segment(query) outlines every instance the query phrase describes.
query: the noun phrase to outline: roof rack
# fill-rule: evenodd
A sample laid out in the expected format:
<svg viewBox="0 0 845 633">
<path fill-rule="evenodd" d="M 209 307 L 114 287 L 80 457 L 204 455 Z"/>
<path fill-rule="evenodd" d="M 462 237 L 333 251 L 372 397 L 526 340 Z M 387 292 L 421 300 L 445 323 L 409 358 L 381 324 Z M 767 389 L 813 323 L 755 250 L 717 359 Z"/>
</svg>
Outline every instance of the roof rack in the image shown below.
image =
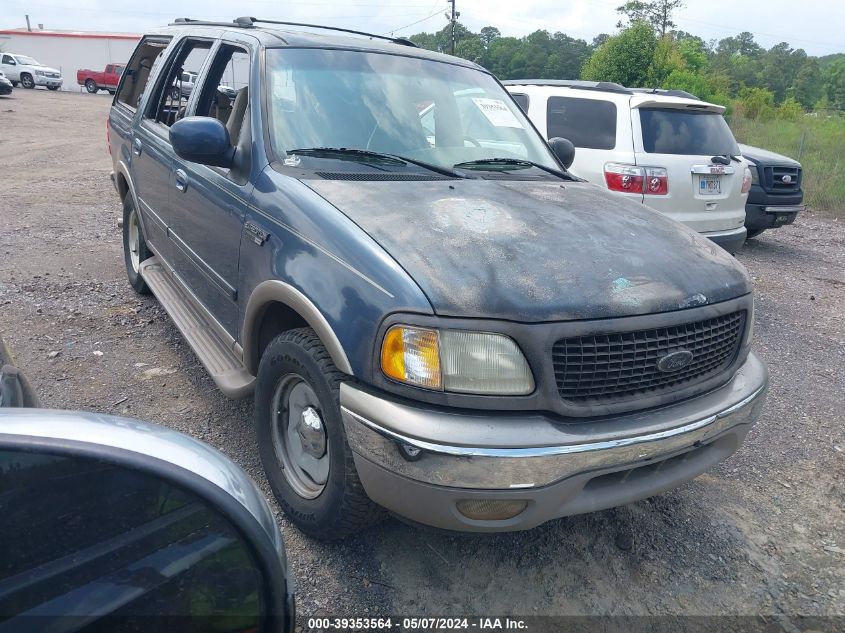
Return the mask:
<svg viewBox="0 0 845 633">
<path fill-rule="evenodd" d="M 503 85 L 509 86 L 524 85 L 558 87 L 567 87 L 586 90 L 592 90 L 625 94 L 633 94 L 632 90 L 617 83 L 600 81 L 599 82 L 576 80 L 525 79 L 520 80 L 510 80 L 502 81 Z"/>
<path fill-rule="evenodd" d="M 358 35 L 388 41 L 405 46 L 416 47 L 416 44 L 409 40 L 404 38 L 397 38 L 360 31 L 330 26 L 314 24 L 263 19 L 247 16 L 243 16 L 234 19 L 231 23 L 221 22 L 211 22 L 186 18 L 177 18 L 172 25 L 182 25 L 186 24 L 230 27 L 241 28 L 254 28 L 256 23 L 263 24 L 268 24 L 309 28 L 327 30 Z"/>
</svg>

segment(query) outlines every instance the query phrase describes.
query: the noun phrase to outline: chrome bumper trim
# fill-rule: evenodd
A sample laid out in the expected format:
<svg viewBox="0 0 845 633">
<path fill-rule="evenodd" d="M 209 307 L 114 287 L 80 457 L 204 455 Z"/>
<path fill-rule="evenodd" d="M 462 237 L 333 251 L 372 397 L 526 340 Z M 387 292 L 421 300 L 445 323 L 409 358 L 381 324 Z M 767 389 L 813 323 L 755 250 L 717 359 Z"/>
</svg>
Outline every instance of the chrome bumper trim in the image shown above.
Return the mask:
<svg viewBox="0 0 845 633">
<path fill-rule="evenodd" d="M 724 387 L 726 395 L 715 408 L 706 400 L 690 401 L 652 413 L 652 418 L 664 418 L 661 428 L 634 427 L 612 437 L 602 437 L 603 428 L 626 418 L 565 426 L 577 427 L 580 438 L 569 432 L 566 444 L 529 446 L 536 417 L 525 416 L 524 420 L 513 417 L 500 421 L 491 416 L 479 430 L 478 445 L 465 446 L 431 440 L 432 428 L 447 436 L 464 416 L 432 410 L 424 410 L 386 401 L 345 384 L 341 388 L 341 411 L 349 443 L 354 453 L 388 470 L 420 482 L 460 488 L 489 489 L 509 489 L 545 486 L 575 475 L 601 469 L 624 469 L 630 465 L 662 460 L 708 443 L 739 425 L 752 425 L 760 415 L 767 387 L 767 372 L 759 360 L 753 357 L 745 373 L 741 372 L 733 380 L 742 383 L 743 394 L 730 384 Z M 403 444 L 422 449 L 421 458 L 408 460 L 398 448 Z M 510 445 L 516 432 L 522 438 L 523 446 Z M 430 435 L 424 439 L 411 434 L 425 429 Z M 556 427 L 556 423 L 546 420 L 547 427 Z M 725 402 L 730 395 L 740 398 Z M 636 419 L 647 419 L 640 413 Z"/>
</svg>

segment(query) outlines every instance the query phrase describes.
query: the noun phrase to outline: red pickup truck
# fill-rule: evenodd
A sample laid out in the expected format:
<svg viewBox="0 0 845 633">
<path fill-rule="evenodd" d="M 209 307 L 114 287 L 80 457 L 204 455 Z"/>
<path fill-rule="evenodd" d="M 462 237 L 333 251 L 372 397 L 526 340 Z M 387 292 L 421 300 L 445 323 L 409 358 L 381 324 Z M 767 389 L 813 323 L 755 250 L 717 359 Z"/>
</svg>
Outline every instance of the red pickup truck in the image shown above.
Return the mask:
<svg viewBox="0 0 845 633">
<path fill-rule="evenodd" d="M 77 82 L 80 86 L 84 85 L 87 91 L 92 94 L 96 93 L 101 89 L 106 89 L 109 93 L 114 94 L 126 64 L 108 64 L 103 71 L 96 71 L 85 69 L 77 70 Z"/>
</svg>

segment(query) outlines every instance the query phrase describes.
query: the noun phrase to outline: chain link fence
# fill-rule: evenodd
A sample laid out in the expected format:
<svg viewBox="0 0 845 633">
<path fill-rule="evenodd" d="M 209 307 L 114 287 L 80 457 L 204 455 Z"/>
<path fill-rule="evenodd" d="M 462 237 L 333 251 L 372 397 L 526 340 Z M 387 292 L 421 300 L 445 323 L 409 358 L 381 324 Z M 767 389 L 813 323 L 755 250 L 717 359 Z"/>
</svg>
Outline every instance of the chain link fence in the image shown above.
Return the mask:
<svg viewBox="0 0 845 633">
<path fill-rule="evenodd" d="M 822 111 L 802 115 L 796 120 L 771 119 L 767 120 L 747 118 L 735 113 L 731 118 L 730 125 L 738 141 L 750 145 L 785 155 L 801 162 L 803 169 L 804 201 L 811 209 L 845 217 L 845 115 L 835 111 Z"/>
</svg>

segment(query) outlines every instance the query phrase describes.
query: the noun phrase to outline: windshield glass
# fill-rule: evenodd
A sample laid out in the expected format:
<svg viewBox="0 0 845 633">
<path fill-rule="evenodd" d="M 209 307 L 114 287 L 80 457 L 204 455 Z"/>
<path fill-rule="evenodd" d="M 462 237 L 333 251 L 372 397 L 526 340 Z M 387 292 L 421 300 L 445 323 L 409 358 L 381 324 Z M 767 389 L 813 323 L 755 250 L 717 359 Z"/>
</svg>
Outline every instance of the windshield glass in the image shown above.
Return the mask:
<svg viewBox="0 0 845 633">
<path fill-rule="evenodd" d="M 727 123 L 720 114 L 712 112 L 700 112 L 672 109 L 653 109 L 641 108 L 640 113 L 644 151 L 650 153 L 696 155 L 740 155 L 740 151 Z"/>
<path fill-rule="evenodd" d="M 40 66 L 41 64 L 37 61 L 30 57 L 25 56 L 19 55 L 14 57 L 19 64 L 26 65 L 31 65 Z"/>
<path fill-rule="evenodd" d="M 457 163 L 493 158 L 514 158 L 532 161 L 554 169 L 560 169 L 547 146 L 509 96 L 493 78 L 484 72 L 451 64 L 397 55 L 344 50 L 298 49 L 268 49 L 266 56 L 270 137 L 277 157 L 293 149 L 330 147 L 366 150 L 411 158 L 449 169 Z"/>
</svg>

